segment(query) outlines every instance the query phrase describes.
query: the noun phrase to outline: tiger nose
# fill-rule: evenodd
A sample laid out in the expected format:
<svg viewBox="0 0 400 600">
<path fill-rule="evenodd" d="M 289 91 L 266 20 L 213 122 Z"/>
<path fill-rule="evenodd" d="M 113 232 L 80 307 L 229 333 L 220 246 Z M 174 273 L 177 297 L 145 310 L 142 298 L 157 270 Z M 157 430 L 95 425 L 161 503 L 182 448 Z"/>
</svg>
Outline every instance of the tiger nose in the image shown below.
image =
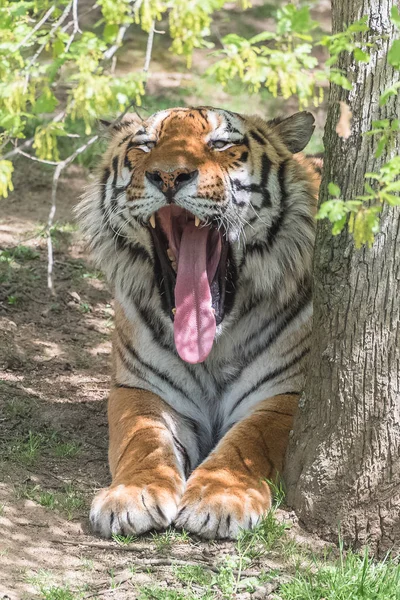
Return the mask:
<svg viewBox="0 0 400 600">
<path fill-rule="evenodd" d="M 183 187 L 193 181 L 198 176 L 198 170 L 191 171 L 188 169 L 177 169 L 170 172 L 160 170 L 146 171 L 145 175 L 149 182 L 165 194 L 171 196 Z"/>
</svg>

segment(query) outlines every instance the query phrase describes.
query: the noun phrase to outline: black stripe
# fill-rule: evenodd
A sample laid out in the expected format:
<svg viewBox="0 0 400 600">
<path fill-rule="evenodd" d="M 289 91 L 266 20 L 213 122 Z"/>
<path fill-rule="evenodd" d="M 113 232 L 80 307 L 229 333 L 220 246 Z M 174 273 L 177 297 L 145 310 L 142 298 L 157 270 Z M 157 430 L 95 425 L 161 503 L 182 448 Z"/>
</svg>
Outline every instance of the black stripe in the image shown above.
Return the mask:
<svg viewBox="0 0 400 600">
<path fill-rule="evenodd" d="M 166 339 L 166 330 L 163 324 L 148 307 L 141 304 L 135 303 L 135 306 L 148 329 L 150 331 L 152 342 L 158 345 L 162 349 L 178 357 L 175 347 L 167 344 L 162 338 Z M 201 380 L 188 364 L 184 364 L 185 369 L 192 378 L 203 394 L 207 395 L 207 388 L 204 387 Z"/>
<path fill-rule="evenodd" d="M 140 389 L 146 389 L 150 388 L 157 391 L 160 395 L 163 391 L 157 386 L 153 384 L 147 379 L 144 377 L 142 372 L 129 362 L 122 352 L 118 345 L 116 344 L 117 353 L 121 361 L 126 369 L 137 377 L 149 387 L 145 388 Z M 114 384 L 118 387 L 131 387 L 124 384 L 120 384 L 117 382 Z"/>
<path fill-rule="evenodd" d="M 263 153 L 261 161 L 261 184 L 263 200 L 262 205 L 263 208 L 272 207 L 271 201 L 270 194 L 267 188 L 268 180 L 271 167 L 271 162 L 268 157 L 266 153 Z"/>
<path fill-rule="evenodd" d="M 225 381 L 231 385 L 239 379 L 245 369 L 247 368 L 276 341 L 281 334 L 294 319 L 298 316 L 311 300 L 311 289 L 310 292 L 300 296 L 299 300 L 295 306 L 289 304 L 289 310 L 285 315 L 285 310 L 281 310 L 274 318 L 268 320 L 253 334 L 246 341 L 247 346 L 254 340 L 261 337 L 265 331 L 275 320 L 281 316 L 283 316 L 281 321 L 273 333 L 271 333 L 267 339 L 246 355 L 246 361 L 237 372 Z"/>
<path fill-rule="evenodd" d="M 146 362 L 136 351 L 124 336 L 120 329 L 116 326 L 116 330 L 123 345 L 129 353 L 131 357 L 135 360 L 144 368 L 164 382 L 177 392 L 186 398 L 191 404 L 195 406 L 199 409 L 199 406 L 194 402 L 192 398 L 188 397 L 185 391 L 178 385 L 166 374 L 160 370 Z"/>
<path fill-rule="evenodd" d="M 278 368 L 264 376 L 264 377 L 251 387 L 250 390 L 240 397 L 236 402 L 232 409 L 230 414 L 232 414 L 243 401 L 244 400 L 261 386 L 269 381 L 273 380 L 276 377 L 289 369 L 302 359 L 309 351 L 309 349 L 305 349 L 298 355 L 288 363 Z"/>
<path fill-rule="evenodd" d="M 248 160 L 249 152 L 247 151 L 243 151 L 241 155 L 238 160 L 241 162 L 246 162 Z"/>
<path fill-rule="evenodd" d="M 283 161 L 280 165 L 278 171 L 278 181 L 280 188 L 281 193 L 280 206 L 280 211 L 277 217 L 273 222 L 271 227 L 268 232 L 268 236 L 267 241 L 269 246 L 271 247 L 275 241 L 276 237 L 283 225 L 287 206 L 287 194 L 285 182 L 286 168 L 286 161 Z"/>
<path fill-rule="evenodd" d="M 101 180 L 101 202 L 100 209 L 102 213 L 102 214 L 104 218 L 105 212 L 106 189 L 106 187 L 109 178 L 111 174 L 110 170 L 108 167 L 104 169 L 103 174 Z"/>
<path fill-rule="evenodd" d="M 182 456 L 184 464 L 184 469 L 185 477 L 188 478 L 190 474 L 191 470 L 191 466 L 190 459 L 188 453 L 186 449 L 176 436 L 175 437 L 172 433 L 172 437 L 175 444 L 178 450 Z"/>
<path fill-rule="evenodd" d="M 124 144 L 132 135 L 132 133 L 130 133 L 124 137 L 119 143 L 118 146 L 120 146 Z"/>
<path fill-rule="evenodd" d="M 250 131 L 250 136 L 256 141 L 260 144 L 264 146 L 266 142 L 265 141 L 259 134 L 254 131 Z"/>
</svg>

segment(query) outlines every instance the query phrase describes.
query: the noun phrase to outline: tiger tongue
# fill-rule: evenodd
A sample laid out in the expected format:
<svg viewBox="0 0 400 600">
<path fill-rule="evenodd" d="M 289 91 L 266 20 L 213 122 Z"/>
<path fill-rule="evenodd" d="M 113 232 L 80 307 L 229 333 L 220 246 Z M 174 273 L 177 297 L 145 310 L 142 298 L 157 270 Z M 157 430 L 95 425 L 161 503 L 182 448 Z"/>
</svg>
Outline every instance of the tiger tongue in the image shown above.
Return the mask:
<svg viewBox="0 0 400 600">
<path fill-rule="evenodd" d="M 203 362 L 211 351 L 216 331 L 216 322 L 214 312 L 212 308 L 212 299 L 209 280 L 213 278 L 214 273 L 207 273 L 207 246 L 208 238 L 211 233 L 208 227 L 199 228 L 195 226 L 193 222 L 188 222 L 184 228 L 180 243 L 177 274 L 175 290 L 176 313 L 174 320 L 174 336 L 176 348 L 180 357 L 185 361 L 192 364 Z"/>
</svg>

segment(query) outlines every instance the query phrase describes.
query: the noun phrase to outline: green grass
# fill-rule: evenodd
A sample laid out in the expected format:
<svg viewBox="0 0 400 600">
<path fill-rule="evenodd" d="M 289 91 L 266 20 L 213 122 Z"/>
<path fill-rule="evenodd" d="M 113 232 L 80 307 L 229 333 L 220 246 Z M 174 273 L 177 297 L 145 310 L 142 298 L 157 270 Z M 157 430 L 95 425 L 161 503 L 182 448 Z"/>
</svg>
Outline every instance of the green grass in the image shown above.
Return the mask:
<svg viewBox="0 0 400 600">
<path fill-rule="evenodd" d="M 6 455 L 8 459 L 16 461 L 28 466 L 32 465 L 36 462 L 44 455 L 54 456 L 60 458 L 69 458 L 77 456 L 80 451 L 80 445 L 73 441 L 63 441 L 57 431 L 43 432 L 35 432 L 29 431 L 24 435 L 21 434 L 10 440 L 5 440 L 1 447 L 2 453 Z M 18 418 L 23 418 L 27 416 L 28 412 L 28 408 L 21 403 L 8 404 L 8 409 L 9 415 Z"/>
<path fill-rule="evenodd" d="M 46 600 L 77 600 L 83 598 L 81 593 L 78 595 L 72 591 L 69 586 L 61 586 L 63 587 L 56 586 L 52 586 L 48 588 L 40 588 L 41 599 Z"/>
<path fill-rule="evenodd" d="M 14 489 L 17 499 L 28 499 L 37 503 L 51 510 L 56 510 L 64 514 L 68 520 L 72 520 L 76 515 L 85 505 L 85 498 L 71 485 L 67 485 L 61 490 L 56 492 L 44 490 L 38 485 L 24 484 Z"/>
<path fill-rule="evenodd" d="M 200 565 L 189 565 L 185 566 L 177 566 L 174 570 L 176 578 L 180 581 L 185 583 L 189 585 L 195 584 L 201 586 L 207 586 L 211 584 L 213 579 L 212 574 Z"/>
<path fill-rule="evenodd" d="M 195 597 L 191 594 L 187 594 L 181 591 L 163 588 L 155 586 L 146 586 L 139 589 L 139 600 L 191 600 Z"/>
<path fill-rule="evenodd" d="M 128 545 L 138 540 L 137 536 L 133 535 L 128 535 L 128 536 L 113 534 L 112 536 L 112 540 L 122 546 Z"/>
<path fill-rule="evenodd" d="M 165 532 L 161 533 L 153 533 L 151 536 L 153 542 L 155 546 L 158 551 L 165 551 L 170 549 L 173 544 L 180 543 L 186 543 L 190 542 L 190 537 L 189 533 L 183 530 L 181 531 L 177 531 L 172 528 L 168 528 Z"/>
<path fill-rule="evenodd" d="M 0 262 L 10 263 L 13 261 L 18 261 L 22 262 L 34 260 L 40 257 L 39 253 L 31 248 L 21 245 L 19 245 L 14 248 L 11 248 L 0 251 Z"/>
<path fill-rule="evenodd" d="M 400 565 L 389 558 L 381 562 L 376 562 L 369 558 L 367 549 L 363 556 L 350 551 L 346 553 L 340 548 L 340 558 L 334 563 L 326 561 L 321 564 L 315 563 L 305 572 L 296 574 L 292 581 L 282 585 L 279 592 L 282 600 L 343 600 L 400 600 Z"/>
</svg>

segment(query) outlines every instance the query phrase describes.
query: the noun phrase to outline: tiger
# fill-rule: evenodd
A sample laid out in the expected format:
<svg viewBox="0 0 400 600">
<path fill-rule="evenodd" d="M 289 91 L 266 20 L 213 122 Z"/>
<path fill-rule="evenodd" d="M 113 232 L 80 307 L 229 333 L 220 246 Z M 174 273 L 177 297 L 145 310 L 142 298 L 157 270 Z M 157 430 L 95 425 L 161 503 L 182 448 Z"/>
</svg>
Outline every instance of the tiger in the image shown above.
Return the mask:
<svg viewBox="0 0 400 600">
<path fill-rule="evenodd" d="M 94 184 L 88 188 L 77 209 L 78 217 L 97 266 L 103 270 L 113 290 L 115 312 L 111 388 L 108 401 L 110 486 L 96 493 L 89 513 L 93 531 L 106 539 L 115 535 L 136 535 L 173 526 L 205 539 L 236 539 L 242 530 L 255 528 L 272 505 L 271 483 L 280 477 L 295 412 L 302 391 L 310 346 L 312 311 L 312 261 L 319 174 L 302 153 L 314 130 L 314 115 L 305 111 L 270 120 L 211 107 L 168 108 L 143 119 L 132 113 L 110 128 L 109 144 Z"/>
</svg>

